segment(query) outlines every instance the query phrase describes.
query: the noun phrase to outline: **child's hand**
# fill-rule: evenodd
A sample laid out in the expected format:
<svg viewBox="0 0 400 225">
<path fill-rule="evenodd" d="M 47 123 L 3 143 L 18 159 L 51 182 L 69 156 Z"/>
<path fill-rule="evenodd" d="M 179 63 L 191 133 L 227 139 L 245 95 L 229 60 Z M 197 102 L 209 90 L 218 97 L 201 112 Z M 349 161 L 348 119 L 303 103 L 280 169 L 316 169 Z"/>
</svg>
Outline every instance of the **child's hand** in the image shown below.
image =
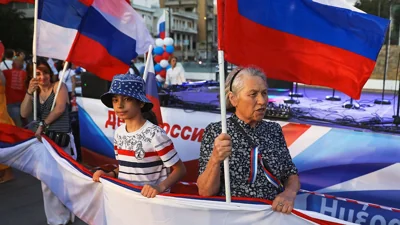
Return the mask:
<svg viewBox="0 0 400 225">
<path fill-rule="evenodd" d="M 158 186 L 144 185 L 142 189 L 141 194 L 145 197 L 149 198 L 153 198 L 160 193 L 161 193 L 164 191 Z"/>
<path fill-rule="evenodd" d="M 93 175 L 92 179 L 94 180 L 92 181 L 99 182 L 100 182 L 99 178 L 104 174 L 107 174 L 102 170 L 97 170 Z"/>
</svg>

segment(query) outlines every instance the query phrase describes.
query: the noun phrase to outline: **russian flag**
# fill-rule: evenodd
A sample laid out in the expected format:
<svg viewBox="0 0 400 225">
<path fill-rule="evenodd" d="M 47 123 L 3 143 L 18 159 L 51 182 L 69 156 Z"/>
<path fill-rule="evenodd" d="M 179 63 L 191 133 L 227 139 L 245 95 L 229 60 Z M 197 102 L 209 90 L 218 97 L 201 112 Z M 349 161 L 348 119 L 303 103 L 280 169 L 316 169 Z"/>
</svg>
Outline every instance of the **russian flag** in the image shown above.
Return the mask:
<svg viewBox="0 0 400 225">
<path fill-rule="evenodd" d="M 379 52 L 383 44 L 389 21 L 385 19 L 364 13 L 358 9 L 341 0 L 228 0 L 218 0 L 218 18 L 219 48 L 225 52 L 225 59 L 231 63 L 244 66 L 255 65 L 263 69 L 267 76 L 271 78 L 334 88 L 345 93 L 355 99 L 359 99 L 362 88 L 371 75 Z"/>
<path fill-rule="evenodd" d="M 39 0 L 38 19 L 38 28 L 37 55 L 66 60 L 84 68 L 104 79 L 111 80 L 114 75 L 120 73 L 125 73 L 129 68 L 130 61 L 140 54 L 144 54 L 150 45 L 155 42 L 146 27 L 143 19 L 125 0 Z"/>
<path fill-rule="evenodd" d="M 34 0 L 0 0 L 0 4 L 7 4 L 11 2 L 22 2 L 27 3 L 34 4 Z"/>
<path fill-rule="evenodd" d="M 152 54 L 148 54 L 149 58 L 146 60 L 149 60 L 148 66 L 148 70 L 147 75 L 143 75 L 145 76 L 146 88 L 146 96 L 153 104 L 153 109 L 152 109 L 155 114 L 157 118 L 158 124 L 163 124 L 163 122 L 161 112 L 160 104 L 157 87 L 157 82 L 154 67 L 153 58 Z"/>
<path fill-rule="evenodd" d="M 164 39 L 165 38 L 166 26 L 165 20 L 166 22 L 165 9 L 163 13 L 164 14 L 162 14 L 157 23 L 157 29 L 158 37 L 162 39 Z"/>
</svg>

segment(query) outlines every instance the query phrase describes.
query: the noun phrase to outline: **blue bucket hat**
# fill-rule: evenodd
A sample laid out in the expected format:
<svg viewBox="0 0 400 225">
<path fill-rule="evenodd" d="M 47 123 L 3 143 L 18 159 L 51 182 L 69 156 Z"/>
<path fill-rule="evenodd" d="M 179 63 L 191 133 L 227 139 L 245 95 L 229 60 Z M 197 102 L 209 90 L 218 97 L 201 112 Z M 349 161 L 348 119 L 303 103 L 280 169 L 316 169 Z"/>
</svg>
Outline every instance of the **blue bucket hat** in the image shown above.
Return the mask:
<svg viewBox="0 0 400 225">
<path fill-rule="evenodd" d="M 144 103 L 145 103 L 141 111 L 144 112 L 150 111 L 152 109 L 153 105 L 150 100 L 146 97 L 144 85 L 145 85 L 144 80 L 140 76 L 132 74 L 121 74 L 113 77 L 113 79 L 109 91 L 101 96 L 101 100 L 103 104 L 110 108 L 113 108 L 112 99 L 113 95 L 122 95 L 134 98 Z"/>
</svg>

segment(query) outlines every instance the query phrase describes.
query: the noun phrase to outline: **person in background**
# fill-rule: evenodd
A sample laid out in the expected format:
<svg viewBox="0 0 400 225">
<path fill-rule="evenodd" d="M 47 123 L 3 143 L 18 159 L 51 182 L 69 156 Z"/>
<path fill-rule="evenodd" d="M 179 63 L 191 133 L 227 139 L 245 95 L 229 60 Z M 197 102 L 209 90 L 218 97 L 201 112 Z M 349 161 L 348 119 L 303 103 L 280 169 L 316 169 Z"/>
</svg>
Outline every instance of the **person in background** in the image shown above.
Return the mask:
<svg viewBox="0 0 400 225">
<path fill-rule="evenodd" d="M 38 58 L 37 63 L 36 78 L 32 78 L 29 82 L 29 86 L 24 99 L 21 105 L 21 116 L 27 118 L 33 113 L 33 93 L 37 90 L 37 111 L 38 119 L 32 129 L 35 133 L 36 138 L 40 141 L 42 140 L 42 135 L 45 134 L 57 144 L 61 147 L 62 150 L 76 160 L 77 154 L 76 148 L 74 142 L 74 138 L 71 132 L 70 120 L 68 106 L 68 94 L 66 86 L 60 82 L 52 82 L 52 78 L 53 74 L 51 69 L 46 60 L 42 58 Z M 46 184 L 42 183 L 42 188 L 45 212 L 48 224 L 66 224 L 70 221 L 74 221 L 74 216 L 53 193 Z M 56 100 L 55 98 L 55 94 L 59 85 L 62 85 L 58 95 Z M 55 106 L 53 110 L 51 110 L 54 100 L 55 102 Z M 28 68 L 32 68 L 32 65 L 28 65 Z"/>
<path fill-rule="evenodd" d="M 13 59 L 15 55 L 15 54 L 14 50 L 10 49 L 6 49 L 4 53 L 4 55 L 5 59 L 0 63 L 0 70 L 5 71 L 3 70 L 8 70 L 12 69 Z"/>
<path fill-rule="evenodd" d="M 0 71 L 0 123 L 12 125 L 14 125 L 13 121 L 9 115 L 7 110 L 7 106 L 5 92 L 5 78 L 1 70 Z M 12 180 L 14 177 L 12 173 L 12 169 L 8 166 L 6 165 L 0 164 L 0 183 L 3 183 Z M 0 59 L 3 53 L 4 52 L 0 52 Z"/>
<path fill-rule="evenodd" d="M 59 71 L 58 69 L 57 71 L 56 64 L 53 60 L 52 58 L 48 58 L 47 60 L 47 64 L 48 63 L 50 67 L 53 72 L 53 73 L 55 76 L 55 78 L 58 74 L 58 70 Z"/>
<path fill-rule="evenodd" d="M 76 76 L 75 69 L 76 69 L 74 65 L 72 63 L 68 63 L 68 65 L 67 69 L 63 78 L 63 82 L 66 86 L 68 91 L 69 103 L 70 103 L 73 98 L 74 98 L 76 94 L 75 90 L 76 84 L 76 79 L 75 74 Z M 60 79 L 63 73 L 62 70 L 61 70 L 58 75 L 59 79 Z M 64 67 L 64 64 L 61 66 Z M 71 104 L 68 105 L 71 106 Z"/>
<path fill-rule="evenodd" d="M 5 70 L 3 71 L 6 81 L 6 87 L 7 109 L 9 114 L 12 118 L 17 126 L 22 128 L 23 124 L 23 121 L 20 115 L 20 110 L 21 104 L 24 98 L 27 89 L 23 82 L 27 79 L 27 74 L 25 70 L 23 70 L 24 62 L 21 57 L 15 57 L 13 61 L 12 68 L 11 70 Z"/>
<path fill-rule="evenodd" d="M 171 66 L 172 67 L 168 69 L 166 75 L 165 86 L 174 85 L 180 85 L 185 82 L 186 82 L 185 76 L 184 74 L 185 72 L 182 66 L 177 66 L 177 58 L 174 56 L 169 59 L 169 62 Z"/>
</svg>

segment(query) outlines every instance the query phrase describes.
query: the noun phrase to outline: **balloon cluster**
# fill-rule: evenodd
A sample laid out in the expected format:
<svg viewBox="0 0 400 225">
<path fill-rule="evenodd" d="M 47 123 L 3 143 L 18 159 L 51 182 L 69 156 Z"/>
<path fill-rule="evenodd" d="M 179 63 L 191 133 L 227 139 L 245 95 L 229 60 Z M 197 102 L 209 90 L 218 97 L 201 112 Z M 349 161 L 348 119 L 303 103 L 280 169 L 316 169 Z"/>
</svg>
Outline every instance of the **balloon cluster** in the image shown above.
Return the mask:
<svg viewBox="0 0 400 225">
<path fill-rule="evenodd" d="M 174 40 L 169 37 L 163 38 L 165 39 L 157 38 L 155 41 L 156 46 L 153 51 L 154 57 L 155 62 L 157 63 L 154 68 L 158 78 L 159 77 L 160 77 L 165 80 L 166 76 L 166 71 L 171 67 L 169 64 L 169 59 L 172 55 L 174 51 L 174 45 L 173 47 Z"/>
</svg>

